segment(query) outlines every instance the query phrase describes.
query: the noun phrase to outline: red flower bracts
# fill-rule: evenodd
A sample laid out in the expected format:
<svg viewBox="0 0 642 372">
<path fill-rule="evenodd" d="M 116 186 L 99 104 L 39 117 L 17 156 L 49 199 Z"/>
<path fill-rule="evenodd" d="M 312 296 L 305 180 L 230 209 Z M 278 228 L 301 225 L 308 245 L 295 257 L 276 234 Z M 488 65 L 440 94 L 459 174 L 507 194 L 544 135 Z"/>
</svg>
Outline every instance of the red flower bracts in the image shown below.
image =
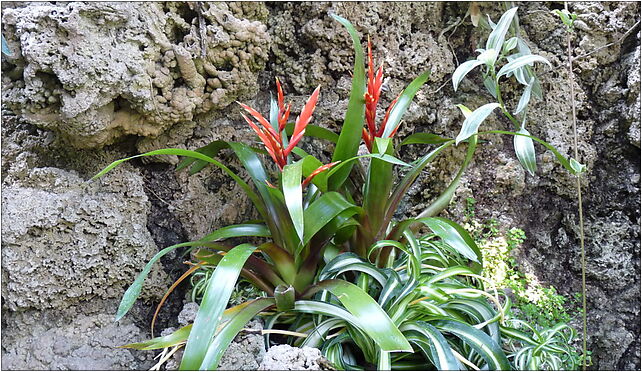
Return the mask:
<svg viewBox="0 0 642 372">
<path fill-rule="evenodd" d="M 261 140 L 268 153 L 277 165 L 281 172 L 287 163 L 287 157 L 304 136 L 306 127 L 310 122 L 319 97 L 320 90 L 320 86 L 316 88 L 305 104 L 299 116 L 297 117 L 292 135 L 287 146 L 284 148 L 283 135 L 290 114 L 291 104 L 285 105 L 282 87 L 278 78 L 276 79 L 277 95 L 277 100 L 279 112 L 277 116 L 278 126 L 278 131 L 271 125 L 269 121 L 258 112 L 252 108 L 244 104 L 237 102 L 245 111 L 259 123 L 258 126 L 254 121 L 244 114 L 241 114 L 246 121 L 258 136 Z M 307 186 L 315 176 L 340 162 L 335 162 L 321 166 L 311 173 L 303 182 L 303 187 Z"/>
<path fill-rule="evenodd" d="M 306 103 L 300 115 L 297 117 L 293 133 L 288 145 L 284 148 L 282 132 L 285 129 L 290 112 L 291 104 L 285 106 L 283 92 L 279 81 L 277 78 L 277 97 L 279 109 L 278 118 L 278 133 L 262 115 L 252 108 L 239 102 L 240 106 L 258 122 L 260 126 L 242 113 L 242 116 L 259 137 L 263 143 L 268 153 L 279 167 L 280 171 L 287 163 L 287 157 L 304 135 L 306 127 L 310 122 L 317 103 L 320 90 L 320 86 L 316 88 Z"/>
<path fill-rule="evenodd" d="M 383 120 L 378 129 L 376 126 L 376 108 L 380 97 L 383 80 L 383 63 L 375 72 L 370 39 L 368 39 L 368 67 L 367 90 L 365 94 L 365 116 L 367 127 L 362 129 L 362 137 L 369 151 L 372 151 L 372 144 L 375 137 L 381 137 L 385 129 L 388 118 L 391 111 L 398 99 L 393 100 L 388 108 Z M 396 132 L 396 129 L 390 134 L 391 138 Z"/>
</svg>

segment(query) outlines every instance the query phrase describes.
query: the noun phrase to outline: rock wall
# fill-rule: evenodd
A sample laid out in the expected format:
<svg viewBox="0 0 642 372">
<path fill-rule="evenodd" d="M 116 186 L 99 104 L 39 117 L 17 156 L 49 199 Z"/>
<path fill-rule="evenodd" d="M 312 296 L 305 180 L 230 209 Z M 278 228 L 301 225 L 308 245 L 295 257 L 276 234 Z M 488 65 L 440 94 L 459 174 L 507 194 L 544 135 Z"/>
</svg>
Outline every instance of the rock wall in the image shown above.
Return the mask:
<svg viewBox="0 0 642 372">
<path fill-rule="evenodd" d="M 363 36 L 370 35 L 376 60 L 385 64 L 384 103 L 390 102 L 416 75 L 430 68 L 433 76 L 411 105 L 398 137 L 420 130 L 454 137 L 462 124 L 456 103 L 476 107 L 489 101 L 478 78 L 465 79 L 454 93 L 449 76 L 459 63 L 474 57 L 477 44 L 484 42 L 488 31 L 473 27 L 467 14 L 468 3 L 83 3 L 71 3 L 11 3 L 2 5 L 2 30 L 14 55 L 2 58 L 2 233 L 3 369 L 76 368 L 101 369 L 150 368 L 152 353 L 136 353 L 111 347 L 145 338 L 151 306 L 185 267 L 173 256 L 163 261 L 145 285 L 144 301 L 118 324 L 109 321 L 124 290 L 145 262 L 161 247 L 201 236 L 216 227 L 254 216 L 248 202 L 234 183 L 213 168 L 192 177 L 171 170 L 177 158 L 162 157 L 129 163 L 99 181 L 86 182 L 93 174 L 117 158 L 167 146 L 194 149 L 216 139 L 256 141 L 231 102 L 242 100 L 266 112 L 274 77 L 278 76 L 297 110 L 317 84 L 323 87 L 313 123 L 339 130 L 349 94 L 353 53 L 347 32 L 328 15 L 335 13 L 349 19 Z M 585 198 L 589 299 L 589 348 L 593 351 L 594 369 L 640 369 L 640 28 L 639 3 L 570 3 L 571 10 L 579 15 L 573 53 L 578 57 L 575 70 L 580 158 L 589 168 L 582 185 Z M 525 229 L 529 238 L 519 260 L 533 268 L 540 280 L 570 294 L 581 291 L 575 179 L 558 165 L 552 155 L 537 147 L 539 171 L 534 177 L 524 173 L 512 152 L 512 138 L 496 136 L 481 145 L 446 216 L 459 220 L 465 197 L 476 197 L 480 216 Z M 553 69 L 537 67 L 545 97 L 531 108 L 529 131 L 571 156 L 573 143 L 564 29 L 550 10 L 564 6 L 561 2 L 518 3 L 522 34 L 533 51 L 550 59 Z M 449 183 L 466 151 L 459 147 L 434 163 L 404 201 L 404 215 L 416 214 Z M 55 344 L 74 334 L 90 335 L 58 348 L 25 347 L 40 342 Z M 319 141 L 303 140 L 310 152 L 327 157 L 333 149 Z M 481 12 L 497 20 L 502 11 L 500 4 L 480 2 Z M 510 128 L 508 123 L 495 115 L 482 128 Z M 401 156 L 410 160 L 426 150 L 413 144 Z M 516 85 L 506 87 L 509 105 L 519 98 Z M 182 306 L 180 298 L 164 314 L 174 318 Z"/>
</svg>

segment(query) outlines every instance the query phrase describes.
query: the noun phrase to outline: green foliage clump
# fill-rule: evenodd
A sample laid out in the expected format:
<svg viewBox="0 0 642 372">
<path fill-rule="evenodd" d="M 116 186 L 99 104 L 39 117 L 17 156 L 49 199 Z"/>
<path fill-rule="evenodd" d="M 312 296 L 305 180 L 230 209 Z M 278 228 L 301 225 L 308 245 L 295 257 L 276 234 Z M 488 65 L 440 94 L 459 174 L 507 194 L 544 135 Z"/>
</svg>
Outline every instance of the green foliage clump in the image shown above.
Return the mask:
<svg viewBox="0 0 642 372">
<path fill-rule="evenodd" d="M 535 93 L 540 89 L 530 67 L 544 58 L 531 55 L 516 38 L 505 40 L 517 8 L 507 11 L 493 28 L 485 48 L 477 60 L 464 63 L 453 75 L 454 88 L 473 67 L 484 65 L 487 89 L 499 100 L 473 111 L 458 104 L 465 118 L 458 138 L 448 138 L 429 133 L 415 133 L 396 144 L 393 139 L 414 96 L 429 78 L 429 70 L 414 79 L 390 105 L 382 120 L 377 120 L 377 106 L 383 86 L 383 66 L 375 69 L 370 42 L 366 58 L 358 32 L 345 18 L 333 17 L 347 29 L 354 45 L 355 57 L 352 86 L 344 123 L 339 135 L 310 123 L 320 94 L 320 86 L 311 95 L 293 124 L 289 119 L 291 104 L 287 104 L 278 78 L 276 98 L 272 96 L 268 118 L 243 103 L 241 115 L 262 142 L 260 149 L 240 142 L 216 141 L 194 151 L 179 149 L 157 150 L 114 162 L 96 176 L 104 174 L 122 162 L 139 156 L 178 155 L 185 159 L 177 166 L 193 174 L 212 164 L 231 177 L 254 204 L 260 219 L 220 228 L 198 240 L 167 247 L 153 257 L 124 295 L 116 315 L 118 320 L 127 313 L 137 299 L 152 265 L 175 248 L 189 247 L 196 263 L 178 280 L 195 274 L 193 296 L 201 302 L 195 322 L 167 336 L 125 346 L 147 350 L 172 346 L 185 347 L 180 369 L 216 369 L 225 349 L 251 318 L 259 314 L 266 318 L 266 337 L 275 332 L 287 337 L 290 344 L 320 347 L 324 355 L 340 369 L 504 369 L 552 368 L 566 365 L 570 355 L 568 345 L 574 331 L 563 324 L 542 330 L 512 316 L 510 297 L 497 288 L 497 283 L 509 283 L 515 272 L 510 264 L 499 266 L 523 237 L 516 232 L 500 241 L 497 221 L 488 224 L 476 237 L 491 254 L 483 255 L 474 238 L 459 224 L 437 215 L 448 206 L 477 147 L 478 137 L 492 133 L 514 135 L 517 158 L 527 171 L 535 173 L 533 140 L 545 145 L 571 173 L 570 161 L 547 143 L 528 134 L 522 122 L 518 132 L 496 131 L 478 132 L 478 128 L 497 106 L 508 113 L 500 97 L 499 78 L 514 76 Z M 445 150 L 462 144 L 468 149 L 457 174 L 440 196 L 415 218 L 398 221 L 393 219 L 402 200 L 424 169 Z M 298 146 L 305 135 L 335 143 L 331 162 L 325 164 Z M 435 146 L 410 164 L 397 158 L 402 147 L 409 144 Z M 250 177 L 248 182 L 217 159 L 219 153 L 230 149 Z M 236 284 L 240 277 L 254 286 L 257 292 L 242 290 Z M 403 177 L 395 178 L 394 166 L 403 167 Z M 431 232 L 419 239 L 416 234 L 423 226 Z M 262 296 L 235 304 L 246 294 Z M 261 244 L 244 243 L 234 246 L 229 242 L 241 239 Z M 357 155 L 362 140 L 369 153 Z M 529 99 L 525 98 L 517 111 L 524 112 Z M 485 260 L 494 271 L 482 271 Z M 214 271 L 199 270 L 199 266 L 215 267 Z M 497 73 L 495 67 L 507 62 Z M 508 54 L 517 47 L 520 53 Z"/>
<path fill-rule="evenodd" d="M 522 272 L 513 254 L 527 238 L 523 230 L 513 227 L 502 233 L 498 221 L 494 219 L 489 219 L 483 223 L 474 218 L 474 198 L 468 198 L 465 228 L 471 233 L 481 250 L 484 260 L 483 276 L 490 281 L 492 287 L 507 289 L 513 294 L 515 302 L 514 306 L 521 319 L 541 327 L 551 327 L 560 322 L 568 322 L 572 319 L 568 312 L 574 310 L 575 300 L 559 294 L 556 288 L 542 285 L 532 273 Z"/>
</svg>

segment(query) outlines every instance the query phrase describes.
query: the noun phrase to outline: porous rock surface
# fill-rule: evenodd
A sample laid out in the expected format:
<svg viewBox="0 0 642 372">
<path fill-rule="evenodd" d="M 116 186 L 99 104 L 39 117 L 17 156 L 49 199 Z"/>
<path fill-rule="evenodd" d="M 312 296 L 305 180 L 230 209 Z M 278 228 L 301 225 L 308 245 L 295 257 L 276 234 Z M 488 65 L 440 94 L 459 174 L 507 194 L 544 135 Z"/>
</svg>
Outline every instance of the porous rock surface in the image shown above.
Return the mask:
<svg viewBox="0 0 642 372">
<path fill-rule="evenodd" d="M 459 63 L 475 58 L 475 49 L 484 45 L 488 31 L 471 25 L 467 3 L 340 3 L 209 3 L 199 8 L 198 3 L 3 3 L 3 32 L 15 54 L 2 61 L 3 133 L 3 219 L 6 188 L 9 192 L 8 205 L 20 206 L 18 196 L 30 194 L 48 199 L 22 203 L 43 208 L 35 213 L 13 213 L 20 222 L 7 230 L 3 221 L 3 321 L 20 322 L 32 310 L 44 315 L 69 302 L 80 316 L 97 317 L 85 304 L 96 295 L 113 306 L 153 250 L 150 239 L 159 247 L 198 238 L 220 226 L 256 217 L 247 198 L 233 182 L 212 167 L 192 177 L 172 171 L 176 157 L 155 157 L 118 169 L 99 186 L 79 184 L 116 158 L 170 146 L 195 149 L 213 140 L 256 141 L 231 102 L 239 99 L 267 114 L 274 76 L 281 79 L 295 116 L 312 89 L 321 84 L 321 97 L 312 123 L 335 130 L 340 129 L 349 95 L 353 53 L 348 32 L 329 16 L 336 13 L 350 20 L 364 39 L 370 34 L 376 64 L 383 62 L 385 77 L 381 111 L 418 74 L 430 68 L 432 76 L 412 102 L 397 137 L 420 131 L 455 137 L 464 119 L 454 105 L 461 103 L 473 108 L 492 101 L 474 72 L 454 92 L 449 76 Z M 584 202 L 589 298 L 589 342 L 595 369 L 640 369 L 640 53 L 639 2 L 581 2 L 568 5 L 578 16 L 573 44 L 576 101 L 579 157 L 589 170 L 582 178 Z M 530 263 L 541 282 L 551 284 L 568 296 L 581 290 L 575 178 L 565 171 L 550 153 L 536 145 L 538 168 L 536 177 L 525 173 L 514 156 L 511 138 L 493 134 L 480 145 L 450 208 L 441 214 L 460 222 L 466 197 L 476 198 L 479 218 L 496 218 L 503 226 L 524 228 L 528 238 L 518 260 Z M 528 131 L 557 147 L 565 156 L 574 156 L 565 30 L 550 9 L 562 9 L 563 2 L 518 3 L 521 33 L 534 53 L 546 56 L 554 68 L 537 65 L 545 99 L 530 103 Z M 451 181 L 466 153 L 462 145 L 436 159 L 411 189 L 397 218 L 419 213 Z M 15 368 L 28 368 L 27 353 L 18 352 L 19 339 L 38 337 L 17 326 L 9 343 L 3 339 L 2 355 L 13 355 Z M 77 284 L 82 275 L 70 265 L 103 278 L 81 288 L 56 288 L 64 272 Z M 305 149 L 326 161 L 333 147 L 319 140 L 303 139 Z M 503 84 L 507 105 L 514 108 L 522 89 L 508 81 Z M 479 3 L 482 15 L 497 20 L 503 11 L 497 3 Z M 479 129 L 511 129 L 511 124 L 494 114 Z M 89 346 L 115 366 L 135 354 L 116 357 L 100 346 Z M 47 368 L 62 365 L 72 354 L 63 352 L 38 363 Z M 164 292 L 161 270 L 145 294 L 150 299 Z M 118 245 L 112 252 L 82 244 L 88 237 Z M 410 145 L 399 155 L 410 161 L 426 152 L 424 146 Z M 44 234 L 56 245 L 76 249 L 44 255 Z M 129 230 L 122 234 L 96 221 L 123 221 Z M 50 335 L 68 327 L 42 317 Z M 54 278 L 30 275 L 30 268 L 54 269 Z M 175 256 L 162 263 L 175 279 L 185 267 L 168 266 Z M 220 156 L 236 170 L 241 168 L 225 151 Z M 19 237 L 18 228 L 27 228 L 37 239 Z M 109 211 L 91 204 L 89 199 L 114 205 Z M 147 318 L 138 310 L 132 315 L 137 325 Z M 139 341 L 150 336 L 138 325 L 137 337 Z M 126 254 L 133 255 L 131 261 L 110 261 Z M 17 268 L 5 266 L 4 256 L 12 258 Z M 74 152 L 70 147 L 91 149 Z M 106 336 L 100 345 L 111 343 Z"/>
<path fill-rule="evenodd" d="M 9 46 L 15 51 L 14 56 L 6 58 L 2 97 L 5 104 L 33 123 L 60 133 L 77 147 L 101 147 L 128 133 L 154 138 L 176 123 L 191 120 L 197 114 L 225 107 L 238 98 L 246 98 L 257 92 L 255 72 L 262 69 L 267 58 L 265 25 L 253 19 L 265 18 L 266 9 L 260 4 L 195 3 L 189 2 L 143 3 L 73 2 L 60 4 L 36 3 L 3 11 L 3 28 L 7 30 Z"/>
<path fill-rule="evenodd" d="M 327 370 L 327 362 L 324 363 L 324 359 L 319 349 L 304 346 L 303 348 L 294 347 L 285 344 L 271 347 L 264 355 L 258 370 L 265 370 L 269 371 L 282 370 Z"/>
</svg>

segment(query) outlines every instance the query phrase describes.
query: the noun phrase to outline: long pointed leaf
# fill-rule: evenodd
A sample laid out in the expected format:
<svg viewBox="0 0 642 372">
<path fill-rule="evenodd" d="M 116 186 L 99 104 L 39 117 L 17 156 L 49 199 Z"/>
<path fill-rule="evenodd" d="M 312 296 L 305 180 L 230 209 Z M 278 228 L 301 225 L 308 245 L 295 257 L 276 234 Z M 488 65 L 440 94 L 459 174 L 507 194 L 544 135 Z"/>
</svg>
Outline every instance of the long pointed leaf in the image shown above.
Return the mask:
<svg viewBox="0 0 642 372">
<path fill-rule="evenodd" d="M 497 343 L 489 336 L 485 333 L 472 327 L 462 322 L 451 320 L 438 320 L 433 323 L 437 329 L 452 333 L 459 337 L 479 354 L 489 365 L 489 369 L 494 370 L 510 370 L 511 366 L 506 356 Z"/>
<path fill-rule="evenodd" d="M 228 302 L 237 280 L 246 261 L 256 248 L 252 245 L 242 244 L 229 251 L 217 266 L 209 281 L 192 329 L 189 336 L 180 368 L 182 370 L 195 370 L 199 368 L 207 352 L 211 340 L 220 322 L 222 314 Z"/>
<path fill-rule="evenodd" d="M 248 184 L 226 166 L 210 157 L 195 151 L 180 149 L 160 149 L 118 160 L 113 162 L 93 177 L 91 179 L 97 179 L 125 161 L 140 157 L 159 155 L 175 155 L 194 158 L 200 160 L 210 163 L 220 168 L 238 183 L 253 202 L 259 212 L 263 215 L 265 215 L 265 207 L 256 193 L 250 188 Z"/>
<path fill-rule="evenodd" d="M 333 154 L 332 161 L 343 161 L 356 155 L 361 139 L 361 135 L 365 117 L 365 102 L 364 97 L 366 90 L 366 86 L 364 60 L 364 55 L 363 50 L 358 33 L 349 21 L 337 15 L 332 15 L 332 17 L 344 26 L 348 31 L 352 39 L 355 52 L 355 59 L 351 91 L 343 125 Z M 337 173 L 330 177 L 329 184 L 331 190 L 338 190 L 343 184 L 350 173 L 352 165 L 350 167 L 342 168 L 341 172 Z"/>
<path fill-rule="evenodd" d="M 395 132 L 400 123 L 401 119 L 407 110 L 412 100 L 418 91 L 428 79 L 430 75 L 430 71 L 426 71 L 413 80 L 404 90 L 398 99 L 389 115 L 384 132 L 383 133 L 382 138 L 387 138 L 391 136 L 391 134 Z"/>
<path fill-rule="evenodd" d="M 450 146 L 454 141 L 450 139 L 449 141 L 425 155 L 413 163 L 412 167 L 405 175 L 401 182 L 399 182 L 393 191 L 387 203 L 385 218 L 382 225 L 382 228 L 387 228 L 399 204 L 417 178 L 421 173 L 422 170 L 446 148 Z"/>
<path fill-rule="evenodd" d="M 304 225 L 303 202 L 303 194 L 301 182 L 302 178 L 302 169 L 303 161 L 302 160 L 293 164 L 287 165 L 284 168 L 282 174 L 283 192 L 287 208 L 298 236 L 301 241 L 303 240 Z"/>
<path fill-rule="evenodd" d="M 458 87 L 458 86 L 465 76 L 476 67 L 484 64 L 484 61 L 476 60 L 477 59 L 473 60 L 467 61 L 457 67 L 452 76 L 453 87 L 456 92 Z"/>
<path fill-rule="evenodd" d="M 348 202 L 341 194 L 334 192 L 328 192 L 312 203 L 304 212 L 304 238 L 303 245 L 307 244 L 314 235 L 318 232 L 335 217 L 346 210 L 350 210 L 355 214 L 359 213 L 360 208 Z"/>
<path fill-rule="evenodd" d="M 494 58 L 492 60 L 494 65 L 505 40 L 506 35 L 518 8 L 514 7 L 504 13 L 490 34 L 487 40 L 486 47 L 487 50 L 493 49 L 495 52 Z"/>
<path fill-rule="evenodd" d="M 521 96 L 516 109 L 514 113 L 516 115 L 524 111 L 530 101 L 532 89 L 534 85 L 534 82 L 535 78 L 531 78 L 530 81 L 524 90 L 524 91 Z"/>
<path fill-rule="evenodd" d="M 497 103 L 490 103 L 480 107 L 474 111 L 467 117 L 462 125 L 461 131 L 456 138 L 456 145 L 463 141 L 467 139 L 478 132 L 478 129 L 482 122 L 491 114 L 493 110 L 501 106 Z"/>
<path fill-rule="evenodd" d="M 275 304 L 274 298 L 261 298 L 253 300 L 242 310 L 231 319 L 215 337 L 209 345 L 207 352 L 200 366 L 199 370 L 214 370 L 217 368 L 221 358 L 233 339 L 250 320 L 260 312 Z"/>
<path fill-rule="evenodd" d="M 459 364 L 451 350 L 450 346 L 445 338 L 438 329 L 426 322 L 419 321 L 414 323 L 407 323 L 400 327 L 400 330 L 405 334 L 412 332 L 417 334 L 429 345 L 429 349 L 423 351 L 429 353 L 435 365 L 438 370 L 458 370 Z M 409 341 L 412 341 L 409 336 Z"/>
<path fill-rule="evenodd" d="M 115 317 L 115 321 L 120 320 L 131 308 L 140 294 L 144 281 L 149 273 L 151 272 L 153 265 L 165 255 L 177 248 L 192 246 L 207 246 L 209 243 L 203 240 L 181 243 L 167 247 L 155 254 L 145 266 L 141 272 L 130 286 L 124 293 L 120 303 Z"/>
<path fill-rule="evenodd" d="M 549 61 L 545 58 L 541 56 L 537 55 L 525 55 L 527 56 L 522 56 L 508 63 L 501 68 L 497 74 L 497 81 L 499 81 L 499 78 L 512 72 L 524 66 L 531 65 L 536 62 L 542 62 L 552 67 Z"/>
<path fill-rule="evenodd" d="M 412 348 L 408 342 L 383 309 L 378 305 L 376 301 L 356 285 L 339 279 L 333 279 L 320 282 L 315 286 L 313 291 L 326 290 L 330 292 L 339 299 L 339 300 L 352 315 L 357 327 L 367 334 L 383 351 L 392 352 L 412 352 Z"/>
<path fill-rule="evenodd" d="M 532 138 L 521 136 L 514 136 L 513 140 L 514 142 L 514 149 L 517 157 L 520 163 L 530 174 L 534 176 L 537 169 L 536 159 L 534 146 Z M 527 135 L 531 135 L 523 126 L 517 133 Z"/>
<path fill-rule="evenodd" d="M 421 222 L 431 229 L 433 232 L 458 252 L 470 260 L 480 263 L 482 262 L 482 254 L 478 247 L 468 232 L 459 225 L 454 222 L 444 218 L 438 217 L 429 217 L 427 218 L 417 219 L 417 222 Z"/>
</svg>

